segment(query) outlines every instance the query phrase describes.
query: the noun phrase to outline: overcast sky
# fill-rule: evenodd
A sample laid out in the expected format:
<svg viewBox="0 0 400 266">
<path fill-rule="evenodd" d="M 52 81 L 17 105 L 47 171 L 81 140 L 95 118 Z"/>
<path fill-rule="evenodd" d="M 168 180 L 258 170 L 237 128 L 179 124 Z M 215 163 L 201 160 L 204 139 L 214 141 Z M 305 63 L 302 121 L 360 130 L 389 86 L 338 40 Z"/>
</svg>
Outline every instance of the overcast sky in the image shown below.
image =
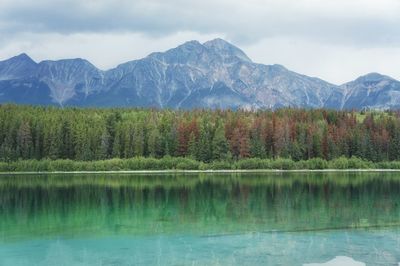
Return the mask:
<svg viewBox="0 0 400 266">
<path fill-rule="evenodd" d="M 163 51 L 176 46 L 186 41 L 195 39 L 202 42 L 218 37 L 226 39 L 241 48 L 253 61 L 266 64 L 281 64 L 294 71 L 312 76 L 317 76 L 333 83 L 340 84 L 370 72 L 379 72 L 400 79 L 400 0 L 205 0 L 199 1 L 179 0 L 0 0 L 0 60 L 25 52 L 35 60 L 83 57 L 102 69 L 107 69 L 123 62 L 144 57 L 153 51 Z"/>
</svg>

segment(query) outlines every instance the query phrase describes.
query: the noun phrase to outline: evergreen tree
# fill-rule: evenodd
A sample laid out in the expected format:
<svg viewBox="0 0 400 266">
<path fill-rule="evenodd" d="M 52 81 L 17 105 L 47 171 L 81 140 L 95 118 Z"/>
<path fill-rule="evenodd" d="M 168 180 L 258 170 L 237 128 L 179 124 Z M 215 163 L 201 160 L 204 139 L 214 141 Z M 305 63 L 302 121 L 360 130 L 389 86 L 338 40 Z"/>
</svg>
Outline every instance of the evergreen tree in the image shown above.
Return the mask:
<svg viewBox="0 0 400 266">
<path fill-rule="evenodd" d="M 74 157 L 74 149 L 73 140 L 72 136 L 70 123 L 67 119 L 62 122 L 61 128 L 61 132 L 60 157 L 64 159 L 73 159 Z"/>
<path fill-rule="evenodd" d="M 213 152 L 212 151 L 211 138 L 212 138 L 209 126 L 209 124 L 205 121 L 204 120 L 200 129 L 200 134 L 198 144 L 197 160 L 205 162 L 207 162 L 211 161 Z"/>
<path fill-rule="evenodd" d="M 113 141 L 112 158 L 121 158 L 121 150 L 120 135 L 117 131 L 115 134 L 115 137 Z"/>
<path fill-rule="evenodd" d="M 219 125 L 215 131 L 214 137 L 212 143 L 212 159 L 215 160 L 224 160 L 227 158 L 227 154 L 229 149 L 229 146 L 227 141 L 225 137 L 225 134 L 224 129 L 220 123 Z"/>
<path fill-rule="evenodd" d="M 144 155 L 145 147 L 145 138 L 144 133 L 145 135 L 144 128 L 142 125 L 138 125 L 135 129 L 134 140 L 134 152 L 135 156 L 142 156 Z"/>
<path fill-rule="evenodd" d="M 17 156 L 15 150 L 13 146 L 13 141 L 12 136 L 11 134 L 7 134 L 3 142 L 0 147 L 0 157 L 2 161 L 8 162 L 13 161 L 17 159 Z"/>
<path fill-rule="evenodd" d="M 107 150 L 107 155 L 109 156 L 113 154 L 114 142 L 115 137 L 116 133 L 117 123 L 121 120 L 121 116 L 119 112 L 114 112 L 106 117 L 106 126 L 107 134 L 109 137 L 108 145 Z"/>
<path fill-rule="evenodd" d="M 148 152 L 151 157 L 156 157 L 158 158 L 162 156 L 161 139 L 160 134 L 157 128 L 152 128 L 149 133 L 148 142 Z"/>
<path fill-rule="evenodd" d="M 191 132 L 189 137 L 188 148 L 188 152 L 187 152 L 190 157 L 194 159 L 198 158 L 198 146 L 195 134 L 194 132 Z M 213 147 L 215 147 L 214 145 Z"/>
<path fill-rule="evenodd" d="M 31 130 L 30 126 L 28 122 L 24 121 L 25 122 L 22 122 L 18 130 L 17 135 L 17 146 L 18 156 L 23 159 L 28 159 L 32 158 L 33 152 L 33 144 Z"/>
<path fill-rule="evenodd" d="M 111 138 L 110 134 L 109 136 L 109 132 L 106 128 L 106 130 L 104 130 L 101 136 L 100 152 L 100 158 L 103 159 L 109 158 L 109 149 Z"/>
</svg>

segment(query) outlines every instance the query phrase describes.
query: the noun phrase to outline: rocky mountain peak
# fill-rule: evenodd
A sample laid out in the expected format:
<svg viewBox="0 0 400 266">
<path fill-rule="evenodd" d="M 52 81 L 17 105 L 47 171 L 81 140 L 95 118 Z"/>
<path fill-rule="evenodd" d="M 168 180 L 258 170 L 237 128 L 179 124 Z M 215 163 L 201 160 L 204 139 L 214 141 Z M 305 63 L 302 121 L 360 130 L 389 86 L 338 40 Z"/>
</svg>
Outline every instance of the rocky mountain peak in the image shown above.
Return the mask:
<svg viewBox="0 0 400 266">
<path fill-rule="evenodd" d="M 207 48 L 212 50 L 216 53 L 224 57 L 236 57 L 243 61 L 252 62 L 250 58 L 240 49 L 232 44 L 220 38 L 216 38 L 216 39 L 211 40 L 204 43 L 202 44 Z"/>
<path fill-rule="evenodd" d="M 16 56 L 10 58 L 3 61 L 0 61 L 0 68 L 3 68 L 8 66 L 17 65 L 36 65 L 36 62 L 31 59 L 27 54 L 23 53 Z"/>
<path fill-rule="evenodd" d="M 5 61 L 9 61 L 18 62 L 16 61 L 23 62 L 21 61 L 35 63 L 26 53 L 22 53 L 18 55 L 11 58 Z"/>
<path fill-rule="evenodd" d="M 37 65 L 27 54 L 23 53 L 22 54 L 12 57 L 9 59 L 2 61 L 0 61 L 0 80 L 19 78 L 25 76 L 31 76 L 36 70 Z"/>
<path fill-rule="evenodd" d="M 84 67 L 97 68 L 85 59 L 79 58 L 73 58 L 75 59 L 70 59 L 52 60 L 45 60 L 39 63 L 41 65 L 49 65 L 68 66 L 77 66 Z"/>
<path fill-rule="evenodd" d="M 355 82 L 364 83 L 368 83 L 375 82 L 373 83 L 379 82 L 383 80 L 393 80 L 393 79 L 387 76 L 374 72 L 367 74 L 360 77 L 355 80 Z"/>
<path fill-rule="evenodd" d="M 206 53 L 205 48 L 202 44 L 197 41 L 193 40 L 194 41 L 189 41 L 182 44 L 174 48 L 170 49 L 165 52 L 158 52 L 150 54 L 147 58 L 154 59 L 171 64 L 191 64 L 201 59 L 201 57 Z"/>
</svg>

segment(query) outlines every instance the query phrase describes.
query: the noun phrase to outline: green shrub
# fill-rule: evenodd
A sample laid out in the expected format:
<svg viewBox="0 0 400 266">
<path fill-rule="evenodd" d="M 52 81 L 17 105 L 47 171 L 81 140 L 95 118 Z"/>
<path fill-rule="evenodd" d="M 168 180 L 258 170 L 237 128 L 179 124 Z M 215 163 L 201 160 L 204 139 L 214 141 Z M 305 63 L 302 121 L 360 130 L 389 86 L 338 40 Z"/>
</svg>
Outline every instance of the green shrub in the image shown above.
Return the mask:
<svg viewBox="0 0 400 266">
<path fill-rule="evenodd" d="M 347 158 L 343 157 L 339 157 L 339 158 L 334 159 L 328 162 L 328 165 L 330 169 L 348 169 L 349 167 L 349 162 Z"/>
<path fill-rule="evenodd" d="M 176 169 L 185 170 L 198 170 L 199 168 L 199 162 L 191 159 L 184 158 L 183 157 L 181 161 L 177 163 L 176 168 Z"/>
<path fill-rule="evenodd" d="M 305 165 L 301 166 L 303 167 L 298 169 L 309 169 L 313 170 L 320 169 L 327 169 L 328 167 L 328 162 L 325 160 L 321 158 L 312 158 L 312 159 L 305 161 Z"/>
<path fill-rule="evenodd" d="M 0 162 L 0 172 L 6 172 L 10 171 L 9 168 L 9 163 L 4 162 Z"/>
<path fill-rule="evenodd" d="M 208 169 L 215 170 L 228 170 L 232 169 L 233 166 L 234 165 L 227 161 L 215 161 L 206 165 L 204 166 Z"/>
<path fill-rule="evenodd" d="M 308 169 L 308 167 L 307 160 L 302 160 L 298 161 L 295 161 L 295 169 Z"/>
<path fill-rule="evenodd" d="M 0 172 L 12 172 L 16 171 L 25 172 L 66 171 L 109 171 L 132 170 L 167 170 L 171 169 L 188 170 L 217 170 L 240 169 L 246 170 L 255 169 L 280 169 L 284 170 L 297 169 L 369 169 L 373 168 L 392 169 L 400 169 L 400 161 L 380 162 L 375 163 L 355 157 L 350 158 L 340 157 L 329 161 L 319 158 L 315 158 L 308 160 L 294 161 L 290 159 L 279 158 L 275 160 L 263 159 L 258 158 L 244 159 L 233 162 L 229 161 L 214 161 L 210 163 L 204 163 L 185 157 L 173 157 L 167 156 L 159 159 L 155 158 L 136 157 L 125 159 L 113 159 L 94 161 L 53 160 L 48 159 L 38 160 L 22 160 L 11 162 L 0 162 Z"/>
<path fill-rule="evenodd" d="M 351 169 L 369 169 L 374 168 L 374 164 L 371 162 L 364 160 L 361 159 L 357 157 L 350 157 L 352 158 L 348 159 L 348 168 Z"/>
<path fill-rule="evenodd" d="M 244 159 L 240 160 L 235 163 L 236 169 L 261 169 L 262 167 L 262 159 L 256 158 L 250 158 L 248 159 Z"/>
<path fill-rule="evenodd" d="M 375 163 L 375 167 L 379 169 L 400 169 L 400 161 L 389 161 L 391 162 L 386 161 L 384 162 Z"/>
<path fill-rule="evenodd" d="M 277 159 L 272 161 L 271 166 L 272 164 L 272 169 L 290 170 L 295 168 L 295 162 L 291 159 L 287 159 L 279 158 Z"/>
<path fill-rule="evenodd" d="M 367 169 L 376 168 L 377 164 L 375 164 L 372 162 L 355 157 L 348 158 L 344 157 L 340 157 L 330 161 L 328 164 L 329 168 L 336 169 Z"/>
</svg>

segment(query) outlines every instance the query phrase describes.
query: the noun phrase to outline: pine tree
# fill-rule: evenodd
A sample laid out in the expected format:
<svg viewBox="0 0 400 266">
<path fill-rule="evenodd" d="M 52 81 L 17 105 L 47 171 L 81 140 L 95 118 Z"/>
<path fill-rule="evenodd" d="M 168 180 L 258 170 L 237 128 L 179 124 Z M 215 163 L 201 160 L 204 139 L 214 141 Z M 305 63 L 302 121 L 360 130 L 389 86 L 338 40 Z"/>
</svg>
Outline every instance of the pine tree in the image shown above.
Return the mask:
<svg viewBox="0 0 400 266">
<path fill-rule="evenodd" d="M 34 158 L 38 160 L 42 158 L 43 156 L 43 128 L 41 124 L 37 122 L 34 128 Z M 71 143 L 72 147 L 71 147 L 73 150 L 73 145 Z M 71 159 L 73 159 L 72 157 Z"/>
<path fill-rule="evenodd" d="M 145 145 L 144 140 L 144 130 L 143 126 L 138 126 L 135 128 L 134 139 L 134 152 L 135 156 L 143 156 L 144 154 L 144 149 Z"/>
<path fill-rule="evenodd" d="M 17 159 L 17 156 L 15 150 L 13 146 L 13 142 L 12 135 L 10 134 L 6 134 L 6 136 L 3 142 L 0 147 L 0 159 L 3 161 L 8 162 L 13 161 Z"/>
<path fill-rule="evenodd" d="M 390 142 L 389 151 L 389 159 L 392 160 L 399 160 L 400 158 L 400 134 L 399 130 L 396 130 L 396 131 Z"/>
<path fill-rule="evenodd" d="M 103 159 L 109 158 L 108 152 L 111 139 L 110 135 L 108 130 L 103 130 L 103 132 L 101 136 L 100 153 L 100 158 Z"/>
<path fill-rule="evenodd" d="M 148 152 L 151 157 L 157 157 L 157 158 L 162 156 L 161 141 L 160 133 L 159 132 L 157 128 L 154 128 L 150 130 L 148 140 Z"/>
<path fill-rule="evenodd" d="M 212 155 L 211 134 L 209 126 L 207 122 L 203 121 L 203 123 L 200 129 L 200 134 L 198 144 L 197 160 L 204 161 L 202 162 L 207 162 L 211 161 L 212 157 Z"/>
<path fill-rule="evenodd" d="M 129 124 L 130 125 L 125 125 L 127 126 L 123 128 L 125 135 L 124 133 L 124 137 L 121 142 L 122 143 L 124 143 L 124 148 L 123 157 L 128 158 L 130 158 L 134 156 L 134 152 L 135 136 L 134 128 Z"/>
<path fill-rule="evenodd" d="M 117 132 L 116 131 L 115 137 L 113 141 L 113 147 L 111 155 L 112 153 L 112 158 L 121 158 L 121 151 L 120 134 Z"/>
<path fill-rule="evenodd" d="M 212 144 L 212 159 L 215 160 L 224 160 L 227 158 L 227 154 L 229 149 L 229 147 L 226 137 L 225 139 L 225 134 L 224 129 L 221 124 L 216 128 Z"/>
<path fill-rule="evenodd" d="M 189 137 L 188 131 L 186 125 L 182 122 L 180 122 L 177 129 L 178 141 L 178 154 L 179 156 L 183 156 L 187 155 L 188 151 L 188 147 Z"/>
<path fill-rule="evenodd" d="M 73 159 L 74 157 L 73 141 L 72 136 L 70 123 L 67 119 L 62 122 L 61 129 L 61 138 L 60 157 L 64 159 Z"/>
<path fill-rule="evenodd" d="M 239 158 L 246 158 L 250 157 L 250 150 L 249 139 L 247 135 L 242 135 L 240 139 L 239 140 Z"/>
<path fill-rule="evenodd" d="M 192 133 L 190 133 L 188 145 L 188 150 L 187 154 L 192 158 L 194 159 L 198 158 L 198 146 L 195 134 L 193 131 Z M 214 145 L 213 147 L 215 147 Z"/>
<path fill-rule="evenodd" d="M 254 137 L 250 139 L 250 153 L 251 157 L 265 158 L 265 151 L 264 146 L 260 138 L 256 137 Z"/>
<path fill-rule="evenodd" d="M 116 133 L 117 123 L 121 120 L 121 116 L 119 112 L 114 112 L 107 117 L 106 122 L 106 129 L 108 133 L 109 137 L 109 141 L 107 149 L 107 155 L 109 156 L 113 154 L 114 142 L 115 137 Z"/>
<path fill-rule="evenodd" d="M 17 149 L 19 157 L 23 159 L 28 159 L 32 158 L 33 150 L 33 144 L 31 130 L 30 126 L 28 122 L 24 121 L 25 122 L 22 122 L 18 130 L 17 135 Z"/>
</svg>

